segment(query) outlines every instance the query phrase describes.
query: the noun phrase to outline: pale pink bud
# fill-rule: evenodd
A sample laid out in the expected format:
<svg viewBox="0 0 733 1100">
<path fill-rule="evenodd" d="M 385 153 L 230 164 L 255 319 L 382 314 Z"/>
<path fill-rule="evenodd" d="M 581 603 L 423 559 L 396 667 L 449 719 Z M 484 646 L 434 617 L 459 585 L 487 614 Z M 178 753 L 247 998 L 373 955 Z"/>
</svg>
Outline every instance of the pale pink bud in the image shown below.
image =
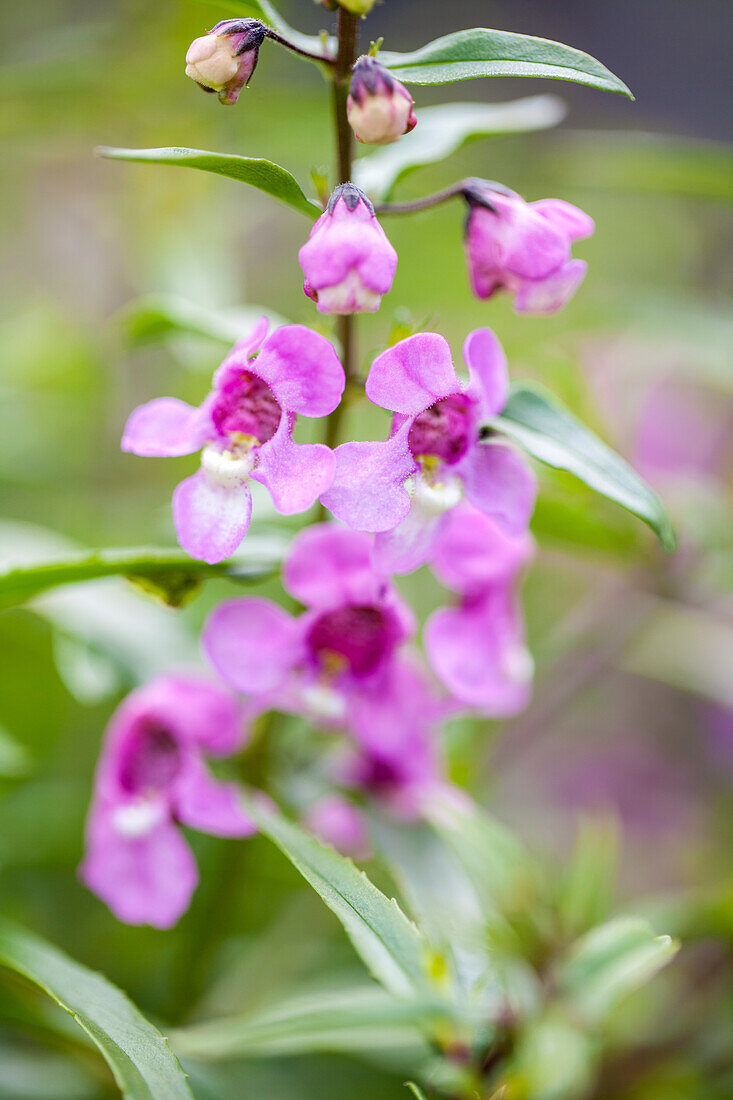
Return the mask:
<svg viewBox="0 0 733 1100">
<path fill-rule="evenodd" d="M 392 143 L 414 128 L 416 121 L 413 100 L 406 88 L 389 73 L 373 56 L 362 56 L 354 66 L 347 103 L 348 120 L 358 141 L 369 144 L 382 145 Z"/>
<path fill-rule="evenodd" d="M 262 23 L 254 19 L 231 19 L 220 22 L 206 35 L 194 40 L 186 55 L 186 74 L 208 92 L 217 92 L 220 102 L 227 105 L 236 103 L 242 88 L 249 82 L 257 63 L 259 48 L 266 32 Z"/>
</svg>

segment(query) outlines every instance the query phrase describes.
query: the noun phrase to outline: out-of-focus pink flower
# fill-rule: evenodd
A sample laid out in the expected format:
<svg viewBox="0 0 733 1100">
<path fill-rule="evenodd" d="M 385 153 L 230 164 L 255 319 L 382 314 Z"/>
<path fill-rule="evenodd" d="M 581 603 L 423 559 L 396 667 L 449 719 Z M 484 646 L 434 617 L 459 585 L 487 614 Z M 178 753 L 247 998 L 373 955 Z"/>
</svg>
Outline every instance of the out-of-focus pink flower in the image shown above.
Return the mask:
<svg viewBox="0 0 733 1100">
<path fill-rule="evenodd" d="M 282 572 L 285 589 L 306 607 L 306 612 L 295 618 L 272 601 L 248 596 L 224 601 L 210 615 L 203 632 L 203 647 L 213 667 L 233 689 L 261 702 L 262 709 L 276 708 L 306 714 L 326 725 L 347 724 L 356 697 L 380 694 L 387 672 L 400 646 L 415 633 L 414 615 L 384 575 L 372 568 L 370 537 L 328 523 L 307 528 L 296 537 Z"/>
<path fill-rule="evenodd" d="M 190 676 L 162 676 L 130 694 L 115 713 L 108 727 L 96 774 L 94 795 L 86 829 L 86 855 L 79 871 L 83 880 L 123 922 L 167 928 L 175 923 L 188 906 L 199 875 L 191 852 L 177 827 L 178 823 L 215 835 L 235 837 L 250 836 L 256 829 L 240 808 L 236 785 L 213 780 L 205 765 L 203 755 L 226 756 L 239 749 L 242 740 L 237 705 L 227 690 Z"/>
<path fill-rule="evenodd" d="M 235 104 L 243 87 L 248 83 L 257 65 L 259 49 L 266 33 L 265 27 L 257 19 L 228 19 L 220 22 L 206 35 L 194 40 L 188 50 L 186 57 L 186 75 L 193 79 L 204 91 L 217 93 L 221 103 L 227 105 Z"/>
<path fill-rule="evenodd" d="M 395 141 L 415 127 L 417 121 L 414 111 L 414 101 L 403 84 L 394 78 L 384 66 L 372 56 L 362 56 L 354 65 L 347 104 L 347 117 L 356 137 L 360 142 L 376 145 L 385 145 Z"/>
<path fill-rule="evenodd" d="M 725 477 L 733 461 L 733 402 L 722 395 L 674 378 L 660 380 L 645 395 L 638 422 L 635 463 L 644 476 L 654 480 L 662 478 L 706 478 Z"/>
<path fill-rule="evenodd" d="M 301 325 L 284 326 L 267 337 L 267 321 L 263 319 L 248 338 L 238 343 L 214 376 L 213 389 L 198 409 L 172 397 L 159 398 L 137 408 L 126 422 L 121 449 L 143 456 L 180 456 L 202 450 L 200 471 L 179 484 L 173 495 L 173 516 L 180 545 L 193 557 L 212 563 L 226 559 L 239 546 L 249 527 L 252 503 L 248 482 L 249 477 L 267 487 L 277 510 L 286 515 L 307 511 L 330 484 L 336 466 L 333 451 L 321 444 L 297 444 L 292 437 L 297 414 L 321 418 L 338 406 L 345 383 L 344 371 L 329 340 Z"/>
<path fill-rule="evenodd" d="M 331 794 L 322 797 L 309 808 L 304 817 L 305 826 L 321 841 L 335 848 L 343 854 L 357 858 L 364 858 L 370 849 L 366 825 L 362 814 L 356 806 L 342 794 Z"/>
<path fill-rule="evenodd" d="M 442 525 L 433 550 L 432 568 L 442 583 L 461 594 L 458 606 L 436 610 L 427 621 L 424 635 L 426 651 L 434 671 L 455 698 L 496 718 L 508 717 L 522 710 L 529 700 L 534 664 L 525 643 L 523 619 L 516 591 L 518 573 L 534 553 L 534 542 L 528 533 L 512 535 L 487 516 L 463 503 L 450 514 Z"/>
<path fill-rule="evenodd" d="M 585 276 L 588 265 L 583 261 L 571 258 L 571 243 L 593 234 L 595 227 L 591 218 L 578 208 L 562 200 L 548 199 L 528 204 L 519 194 L 495 190 L 491 184 L 478 180 L 464 192 L 469 208 L 465 232 L 465 248 L 471 287 L 478 298 L 486 299 L 501 289 L 515 295 L 514 307 L 517 312 L 544 314 L 556 312 L 570 300 Z"/>
<path fill-rule="evenodd" d="M 349 442 L 336 449 L 336 473 L 330 487 L 320 498 L 335 516 L 356 530 L 379 532 L 375 544 L 376 562 L 387 572 L 408 572 L 427 561 L 444 517 L 463 496 L 515 536 L 525 531 L 534 506 L 537 479 L 522 458 L 507 444 L 492 439 L 480 441 L 480 424 L 503 410 L 509 390 L 505 354 L 490 329 L 479 329 L 468 335 L 462 351 L 469 369 L 469 384 L 464 387 L 457 378 L 446 339 L 436 333 L 421 333 L 403 340 L 377 357 L 366 380 L 366 395 L 374 403 L 395 413 L 390 440 L 379 442 Z"/>
<path fill-rule="evenodd" d="M 315 223 L 305 245 L 300 249 L 299 259 L 305 277 L 304 293 L 315 301 L 320 312 L 330 314 L 350 314 L 362 312 L 375 312 L 379 307 L 382 295 L 391 289 L 397 263 L 397 255 L 376 218 L 373 206 L 363 192 L 351 182 L 335 188 L 324 213 Z"/>
</svg>

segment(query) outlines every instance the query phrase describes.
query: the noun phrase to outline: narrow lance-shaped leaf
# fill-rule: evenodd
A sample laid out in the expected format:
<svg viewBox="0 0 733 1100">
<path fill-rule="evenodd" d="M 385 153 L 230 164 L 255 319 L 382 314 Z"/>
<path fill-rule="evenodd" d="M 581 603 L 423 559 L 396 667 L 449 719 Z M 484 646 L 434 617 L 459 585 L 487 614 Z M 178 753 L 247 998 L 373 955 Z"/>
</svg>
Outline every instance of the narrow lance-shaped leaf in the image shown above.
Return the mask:
<svg viewBox="0 0 733 1100">
<path fill-rule="evenodd" d="M 427 1096 L 419 1086 L 414 1082 L 408 1081 L 405 1086 L 412 1092 L 413 1096 L 419 1100 L 427 1100 Z"/>
<path fill-rule="evenodd" d="M 72 960 L 57 948 L 35 935 L 0 917 L 0 964 L 18 973 L 43 990 L 67 1012 L 91 1038 L 104 1056 L 126 1100 L 193 1100 L 184 1073 L 162 1034 L 145 1019 L 128 998 L 105 978 Z"/>
<path fill-rule="evenodd" d="M 491 104 L 471 103 L 452 103 L 420 109 L 419 126 L 391 145 L 382 147 L 358 160 L 352 174 L 355 182 L 376 199 L 384 201 L 388 198 L 397 181 L 413 169 L 447 158 L 470 138 L 485 135 L 532 131 L 551 127 L 561 122 L 566 112 L 565 104 L 557 96 L 544 95 L 523 98 L 512 102 Z"/>
<path fill-rule="evenodd" d="M 320 206 L 307 198 L 296 179 L 290 172 L 269 160 L 209 152 L 203 150 L 169 147 L 146 149 L 128 149 L 101 146 L 96 153 L 105 158 L 147 163 L 189 167 L 221 175 L 250 185 L 289 205 L 312 219 L 321 213 Z"/>
<path fill-rule="evenodd" d="M 489 422 L 485 427 L 501 432 L 513 439 L 536 459 L 552 467 L 569 471 L 590 487 L 639 517 L 655 532 L 663 548 L 668 551 L 675 550 L 676 540 L 670 518 L 660 498 L 632 467 L 556 401 L 539 390 L 524 384 L 518 384 L 512 387 L 508 402 L 502 414 Z"/>
<path fill-rule="evenodd" d="M 561 79 L 633 97 L 627 86 L 596 59 L 576 49 L 551 40 L 485 28 L 474 28 L 455 32 L 437 39 L 410 53 L 379 53 L 380 61 L 402 82 L 418 84 L 439 84 L 478 77 L 511 76 Z"/>
<path fill-rule="evenodd" d="M 353 863 L 320 843 L 296 825 L 254 799 L 247 799 L 246 808 L 262 832 L 274 842 L 316 891 L 341 922 L 357 952 L 377 980 L 395 996 L 408 997 L 427 990 L 426 965 L 429 949 L 423 936 L 404 914 L 396 902 L 383 895 Z"/>
</svg>

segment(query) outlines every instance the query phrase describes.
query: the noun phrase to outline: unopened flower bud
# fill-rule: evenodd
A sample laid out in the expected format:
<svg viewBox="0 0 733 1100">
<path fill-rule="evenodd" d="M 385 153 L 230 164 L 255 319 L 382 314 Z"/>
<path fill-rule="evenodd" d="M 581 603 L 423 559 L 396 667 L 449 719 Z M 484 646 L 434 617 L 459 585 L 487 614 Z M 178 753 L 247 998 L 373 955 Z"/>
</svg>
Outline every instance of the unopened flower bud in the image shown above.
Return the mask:
<svg viewBox="0 0 733 1100">
<path fill-rule="evenodd" d="M 304 288 L 306 295 L 316 301 L 320 312 L 331 314 L 351 314 L 361 312 L 375 312 L 379 307 L 382 295 L 391 289 L 397 262 L 397 255 L 376 218 L 372 204 L 363 192 L 351 182 L 335 188 L 325 211 L 313 226 L 307 243 L 300 249 L 299 258 L 305 277 Z"/>
<path fill-rule="evenodd" d="M 254 19 L 231 19 L 220 22 L 206 35 L 194 40 L 186 55 L 186 75 L 192 78 L 204 91 L 217 92 L 221 103 L 228 105 L 236 103 L 242 89 L 249 81 L 256 67 L 259 49 L 266 32 L 262 23 Z"/>
<path fill-rule="evenodd" d="M 354 15 L 365 16 L 371 11 L 377 0 L 338 0 L 338 5 Z"/>
<path fill-rule="evenodd" d="M 414 102 L 404 85 L 397 80 L 373 56 L 362 56 L 354 66 L 347 103 L 348 120 L 358 141 L 369 144 L 380 145 L 392 143 L 414 128 L 417 121 L 414 111 Z"/>
</svg>

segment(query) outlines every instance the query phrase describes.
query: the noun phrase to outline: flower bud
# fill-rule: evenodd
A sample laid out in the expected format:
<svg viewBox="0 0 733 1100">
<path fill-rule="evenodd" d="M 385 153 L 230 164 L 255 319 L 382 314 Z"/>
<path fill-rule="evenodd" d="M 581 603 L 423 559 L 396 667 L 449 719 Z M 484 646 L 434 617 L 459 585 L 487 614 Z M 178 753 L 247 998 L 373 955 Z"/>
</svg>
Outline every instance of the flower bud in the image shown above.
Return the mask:
<svg viewBox="0 0 733 1100">
<path fill-rule="evenodd" d="M 361 16 L 365 16 L 371 11 L 377 0 L 338 0 L 338 5 L 348 11 L 352 14 Z"/>
<path fill-rule="evenodd" d="M 206 35 L 194 40 L 186 55 L 186 75 L 192 78 L 206 92 L 217 92 L 221 103 L 228 105 L 236 103 L 242 88 L 249 82 L 257 63 L 259 49 L 266 32 L 262 23 L 254 19 L 231 19 L 220 22 Z"/>
<path fill-rule="evenodd" d="M 414 128 L 417 120 L 413 109 L 414 101 L 403 84 L 398 81 L 373 56 L 362 56 L 354 66 L 347 103 L 348 120 L 358 141 L 369 144 L 380 145 L 392 143 Z"/>
<path fill-rule="evenodd" d="M 299 258 L 305 277 L 304 292 L 317 303 L 319 312 L 330 314 L 349 314 L 361 312 L 375 312 L 379 307 L 382 295 L 391 289 L 397 262 L 397 255 L 376 218 L 372 204 L 363 192 L 351 182 L 335 188 L 325 211 L 314 225 L 307 243 L 300 249 Z"/>
</svg>

